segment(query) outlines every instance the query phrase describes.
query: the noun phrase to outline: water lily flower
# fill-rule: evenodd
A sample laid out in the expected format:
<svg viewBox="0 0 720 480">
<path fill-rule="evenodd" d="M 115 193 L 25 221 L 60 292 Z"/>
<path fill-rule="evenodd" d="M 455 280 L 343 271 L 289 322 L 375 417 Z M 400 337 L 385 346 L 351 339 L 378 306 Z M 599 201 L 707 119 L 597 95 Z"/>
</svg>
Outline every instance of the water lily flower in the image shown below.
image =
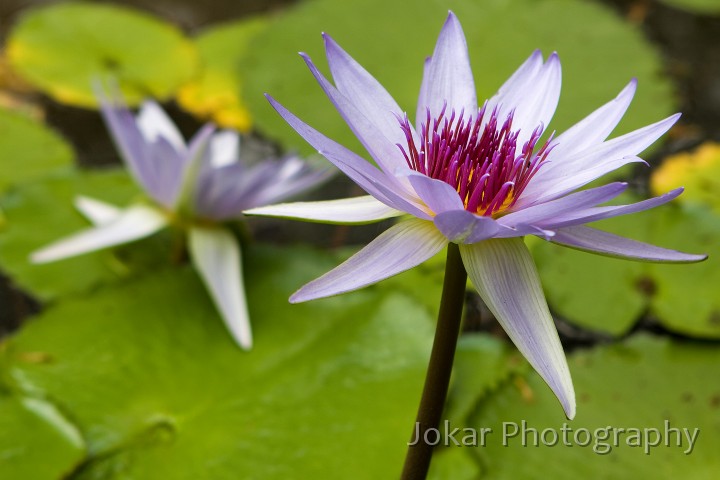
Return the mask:
<svg viewBox="0 0 720 480">
<path fill-rule="evenodd" d="M 95 226 L 40 249 L 31 254 L 31 260 L 36 263 L 50 262 L 144 238 L 170 225 L 177 225 L 186 230 L 190 257 L 235 340 L 242 348 L 249 349 L 253 343 L 243 284 L 240 243 L 221 222 L 243 218 L 241 210 L 280 201 L 316 185 L 328 178 L 331 169 L 317 169 L 295 156 L 267 160 L 251 165 L 247 164 L 240 154 L 238 133 L 231 131 L 216 131 L 212 125 L 205 125 L 187 145 L 178 129 L 159 105 L 151 101 L 145 102 L 136 116 L 119 102 L 112 102 L 102 98 L 101 111 L 124 161 L 135 180 L 151 199 L 151 203 L 137 203 L 123 209 L 87 197 L 77 197 L 75 205 Z"/>
<path fill-rule="evenodd" d="M 465 38 L 459 22 L 451 11 L 441 31 L 432 56 L 426 60 L 414 124 L 386 90 L 328 35 L 323 35 L 334 86 L 318 69 L 307 55 L 301 54 L 317 81 L 378 167 L 313 129 L 268 95 L 269 101 L 282 117 L 308 142 L 363 189 L 368 196 L 321 202 L 291 203 L 252 209 L 244 213 L 345 224 L 364 223 L 409 214 L 341 265 L 298 290 L 289 300 L 301 302 L 351 291 L 405 271 L 429 259 L 451 242 L 458 244 L 462 260 L 473 285 L 515 344 L 556 394 L 570 419 L 576 414 L 574 390 L 562 347 L 543 293 L 536 268 L 522 237 L 530 234 L 564 246 L 599 254 L 653 262 L 695 262 L 706 258 L 653 246 L 587 227 L 586 223 L 650 209 L 678 197 L 682 189 L 631 205 L 601 206 L 625 191 L 627 183 L 614 182 L 600 187 L 578 190 L 590 182 L 630 162 L 644 162 L 637 155 L 667 131 L 678 120 L 679 114 L 613 139 L 606 140 L 628 108 L 637 84 L 633 79 L 616 97 L 559 136 L 543 136 L 557 107 L 561 86 L 561 67 L 557 53 L 544 60 L 540 51 L 535 51 L 500 88 L 496 95 L 478 106 Z"/>
</svg>

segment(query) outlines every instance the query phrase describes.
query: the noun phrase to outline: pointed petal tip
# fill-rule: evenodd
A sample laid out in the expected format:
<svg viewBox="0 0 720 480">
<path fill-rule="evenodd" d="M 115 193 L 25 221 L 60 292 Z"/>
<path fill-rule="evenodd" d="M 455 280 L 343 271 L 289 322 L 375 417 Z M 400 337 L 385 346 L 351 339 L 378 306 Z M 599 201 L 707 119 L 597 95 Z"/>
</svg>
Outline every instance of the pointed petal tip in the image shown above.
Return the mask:
<svg viewBox="0 0 720 480">
<path fill-rule="evenodd" d="M 294 304 L 302 303 L 309 300 L 305 298 L 301 298 L 303 297 L 302 293 L 301 293 L 303 289 L 302 288 L 293 293 L 289 298 L 289 303 Z"/>
<path fill-rule="evenodd" d="M 28 257 L 31 264 L 40 264 L 47 263 L 51 260 L 46 260 L 44 255 L 43 254 L 43 250 L 38 250 L 31 253 L 30 253 L 29 257 Z"/>
<path fill-rule="evenodd" d="M 570 402 L 566 403 L 565 402 L 561 402 L 566 416 L 568 420 L 572 420 L 575 418 L 576 414 L 576 406 L 575 397 L 573 396 Z"/>
<path fill-rule="evenodd" d="M 459 20 L 452 10 L 448 10 L 448 15 L 445 22 L 444 22 L 442 30 L 449 29 L 449 28 L 454 29 L 460 30 L 462 33 L 462 28 Z"/>
<path fill-rule="evenodd" d="M 253 347 L 253 343 L 252 338 L 235 338 L 237 344 L 242 350 L 246 351 L 250 351 Z"/>
</svg>

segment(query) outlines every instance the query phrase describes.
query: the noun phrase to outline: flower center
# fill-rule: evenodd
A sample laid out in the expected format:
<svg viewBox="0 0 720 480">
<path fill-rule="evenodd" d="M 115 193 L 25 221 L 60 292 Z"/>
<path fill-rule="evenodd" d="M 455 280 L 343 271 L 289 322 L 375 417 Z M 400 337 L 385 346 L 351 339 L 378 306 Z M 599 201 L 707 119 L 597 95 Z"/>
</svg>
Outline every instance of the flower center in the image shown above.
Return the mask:
<svg viewBox="0 0 720 480">
<path fill-rule="evenodd" d="M 550 144 L 553 135 L 534 153 L 535 148 L 542 134 L 543 126 L 538 126 L 519 150 L 517 145 L 519 130 L 512 130 L 514 112 L 510 112 L 502 124 L 498 124 L 498 108 L 493 109 L 486 122 L 486 103 L 475 117 L 465 118 L 462 110 L 458 116 L 453 109 L 448 117 L 445 106 L 437 118 L 431 119 L 429 110 L 419 133 L 419 146 L 415 142 L 407 115 L 399 121 L 407 140 L 407 146 L 398 145 L 411 169 L 447 183 L 456 189 L 466 209 L 479 215 L 497 217 L 513 206 L 531 179 L 537 172 L 552 148 Z"/>
</svg>

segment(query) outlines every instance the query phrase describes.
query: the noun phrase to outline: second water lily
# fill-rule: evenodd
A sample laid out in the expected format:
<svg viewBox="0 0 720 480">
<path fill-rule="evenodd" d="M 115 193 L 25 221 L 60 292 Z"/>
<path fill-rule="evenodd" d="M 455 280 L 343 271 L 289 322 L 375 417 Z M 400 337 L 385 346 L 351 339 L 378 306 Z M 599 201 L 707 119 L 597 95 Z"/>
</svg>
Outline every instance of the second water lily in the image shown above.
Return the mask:
<svg viewBox="0 0 720 480">
<path fill-rule="evenodd" d="M 144 238 L 170 225 L 180 226 L 186 233 L 190 257 L 235 340 L 242 347 L 248 349 L 252 346 L 251 328 L 244 291 L 240 243 L 223 222 L 243 218 L 242 210 L 280 201 L 315 186 L 329 177 L 331 170 L 314 168 L 298 157 L 273 158 L 250 165 L 240 155 L 240 138 L 233 130 L 216 132 L 213 126 L 207 124 L 187 144 L 174 124 L 160 106 L 151 101 L 145 102 L 136 116 L 122 104 L 102 99 L 102 113 L 124 161 L 136 181 L 150 198 L 151 202 L 137 203 L 122 209 L 94 199 L 78 196 L 75 206 L 93 223 L 93 227 L 51 244 L 33 253 L 30 259 L 36 263 L 50 262 Z"/>
</svg>

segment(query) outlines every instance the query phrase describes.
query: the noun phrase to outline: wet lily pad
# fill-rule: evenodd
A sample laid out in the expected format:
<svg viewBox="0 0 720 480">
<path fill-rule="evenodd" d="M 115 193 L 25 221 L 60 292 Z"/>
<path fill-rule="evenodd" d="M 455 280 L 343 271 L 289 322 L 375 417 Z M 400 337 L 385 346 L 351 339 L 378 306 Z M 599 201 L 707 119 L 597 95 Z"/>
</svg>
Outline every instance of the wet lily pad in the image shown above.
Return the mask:
<svg viewBox="0 0 720 480">
<path fill-rule="evenodd" d="M 286 299 L 295 288 L 333 265 L 333 256 L 302 248 L 253 247 L 245 252 L 245 274 L 256 347 L 244 353 L 232 342 L 194 271 L 189 268 L 175 268 L 102 289 L 91 296 L 59 302 L 9 341 L 4 355 L 5 375 L 11 378 L 20 392 L 29 391 L 52 398 L 74 421 L 87 441 L 89 454 L 73 479 L 113 478 L 155 479 L 160 471 L 165 479 L 204 478 L 380 478 L 399 474 L 432 339 L 432 319 L 406 295 L 370 290 L 301 305 L 290 305 Z M 31 361 L 41 356 L 47 361 Z"/>
<path fill-rule="evenodd" d="M 193 44 L 176 27 L 146 13 L 118 5 L 91 3 L 69 2 L 40 7 L 26 12 L 11 32 L 7 45 L 8 56 L 14 68 L 30 82 L 60 102 L 85 107 L 97 106 L 92 87 L 93 80 L 116 82 L 126 100 L 133 105 L 145 97 L 167 98 L 196 73 L 197 53 Z"/>
<path fill-rule="evenodd" d="M 252 119 L 243 99 L 243 72 L 242 58 L 247 50 L 250 40 L 263 30 L 267 22 L 263 16 L 255 18 L 214 26 L 201 33 L 195 40 L 200 55 L 201 71 L 200 76 L 182 87 L 178 93 L 178 102 L 187 110 L 203 118 L 210 119 L 220 126 L 232 128 L 242 131 L 248 131 L 252 125 Z"/>
<path fill-rule="evenodd" d="M 713 208 L 716 212 L 720 213 L 720 165 L 720 144 L 709 142 L 702 145 L 692 152 L 684 152 L 670 156 L 663 161 L 662 165 L 653 172 L 650 185 L 653 193 L 657 195 L 668 191 L 681 185 L 687 190 L 678 198 L 678 202 L 706 205 Z"/>
<path fill-rule="evenodd" d="M 52 170 L 72 165 L 74 155 L 71 147 L 57 134 L 44 125 L 21 114 L 0 109 L 0 192 L 4 190 L 10 185 L 19 183 L 48 174 Z"/>
<path fill-rule="evenodd" d="M 71 170 L 34 182 L 29 182 L 0 197 L 0 208 L 4 214 L 4 225 L 0 232 L 0 265 L 16 284 L 41 300 L 47 301 L 64 294 L 81 292 L 105 282 L 119 279 L 131 273 L 132 269 L 126 261 L 111 251 L 103 251 L 43 265 L 34 265 L 29 262 L 29 254 L 36 249 L 89 226 L 89 222 L 76 211 L 72 203 L 76 195 L 81 194 L 93 197 L 122 206 L 126 204 L 137 195 L 137 188 L 127 174 L 119 169 L 102 172 L 81 172 Z"/>
<path fill-rule="evenodd" d="M 720 350 L 711 345 L 638 336 L 624 343 L 576 353 L 569 360 L 578 400 L 578 415 L 574 421 L 566 421 L 553 395 L 537 374 L 533 373 L 510 382 L 481 405 L 471 423 L 473 428 L 490 428 L 485 445 L 470 450 L 484 468 L 482 479 L 504 479 L 535 478 L 540 471 L 544 477 L 558 479 L 595 478 L 632 479 L 639 478 L 672 479 L 679 477 L 711 480 L 720 467 L 717 451 L 720 446 L 720 391 L 717 382 L 707 380 L 714 378 Z M 697 435 L 691 447 L 692 435 Z M 639 436 L 632 429 L 639 429 Z"/>
<path fill-rule="evenodd" d="M 32 398 L 15 398 L 5 393 L 0 393 L 0 461 L 2 465 L 3 478 L 14 479 L 52 480 L 66 477 L 85 456 L 85 445 L 79 432 L 53 405 L 43 400 Z M 36 461 L 27 461 L 33 457 Z"/>
<path fill-rule="evenodd" d="M 244 61 L 252 75 L 247 76 L 246 97 L 257 126 L 268 136 L 280 139 L 286 146 L 311 151 L 267 104 L 262 94 L 267 91 L 305 121 L 330 137 L 358 151 L 363 150 L 296 53 L 299 49 L 306 52 L 322 67 L 325 63 L 320 32 L 327 32 L 386 87 L 402 107 L 414 115 L 424 58 L 430 55 L 448 9 L 452 9 L 462 22 L 468 42 L 479 98 L 488 98 L 534 49 L 542 48 L 546 55 L 557 49 L 563 62 L 563 91 L 558 112 L 550 127 L 561 131 L 614 97 L 633 76 L 639 79 L 639 90 L 634 103 L 618 132 L 636 128 L 661 118 L 673 110 L 670 83 L 658 74 L 661 70 L 659 56 L 643 38 L 641 32 L 599 4 L 574 0 L 506 0 L 479 3 L 471 0 L 455 0 L 440 3 L 427 0 L 414 4 L 410 16 L 407 2 L 396 0 L 347 1 L 318 0 L 298 4 L 273 20 L 265 31 L 253 40 Z"/>
</svg>

